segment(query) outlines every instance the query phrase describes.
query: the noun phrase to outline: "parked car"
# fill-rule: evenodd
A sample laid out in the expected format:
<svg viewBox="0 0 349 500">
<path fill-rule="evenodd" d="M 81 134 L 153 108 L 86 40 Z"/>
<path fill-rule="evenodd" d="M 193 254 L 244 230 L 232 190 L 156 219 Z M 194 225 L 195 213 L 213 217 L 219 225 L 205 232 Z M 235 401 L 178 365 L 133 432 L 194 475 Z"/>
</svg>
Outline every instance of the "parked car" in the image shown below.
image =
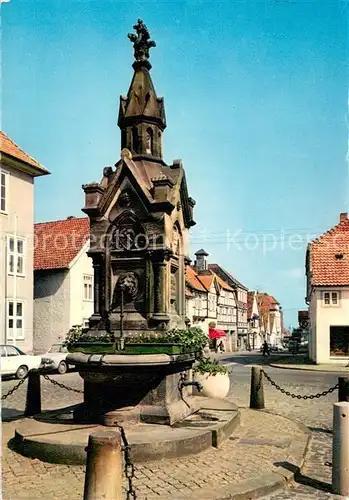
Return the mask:
<svg viewBox="0 0 349 500">
<path fill-rule="evenodd" d="M 25 353 L 17 347 L 12 345 L 0 345 L 1 365 L 1 375 L 15 375 L 17 379 L 21 379 L 25 378 L 29 370 L 34 369 L 38 369 L 41 363 L 41 356 L 33 355 L 29 355 Z"/>
<path fill-rule="evenodd" d="M 285 347 L 280 344 L 276 344 L 276 345 L 272 347 L 272 351 L 273 350 L 277 352 L 285 352 L 288 350 Z"/>
<path fill-rule="evenodd" d="M 41 364 L 40 368 L 46 371 L 58 371 L 58 373 L 62 374 L 66 373 L 68 369 L 68 365 L 66 359 L 68 352 L 67 348 L 62 344 L 53 344 L 47 353 L 42 356 Z"/>
</svg>

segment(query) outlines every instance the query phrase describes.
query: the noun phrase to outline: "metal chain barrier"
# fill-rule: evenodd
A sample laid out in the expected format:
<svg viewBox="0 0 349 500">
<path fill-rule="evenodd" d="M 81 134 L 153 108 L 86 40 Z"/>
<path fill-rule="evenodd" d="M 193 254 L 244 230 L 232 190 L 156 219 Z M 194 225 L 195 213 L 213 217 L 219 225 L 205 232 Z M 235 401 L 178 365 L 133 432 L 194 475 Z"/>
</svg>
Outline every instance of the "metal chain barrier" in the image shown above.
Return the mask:
<svg viewBox="0 0 349 500">
<path fill-rule="evenodd" d="M 74 389 L 56 381 L 56 380 L 50 378 L 48 375 L 44 374 L 43 373 L 43 377 L 54 385 L 67 390 L 70 391 L 81 394 L 85 393 L 84 392 L 83 390 Z"/>
<path fill-rule="evenodd" d="M 289 396 L 292 398 L 308 400 L 306 399 L 312 399 L 319 398 L 325 396 L 326 396 L 331 393 L 338 389 L 339 385 L 338 383 L 334 386 L 325 391 L 318 393 L 314 395 L 299 395 L 289 392 L 282 388 L 272 380 L 270 376 L 262 369 L 261 372 L 264 376 L 270 383 L 276 389 L 287 396 Z"/>
<path fill-rule="evenodd" d="M 28 376 L 28 374 L 22 379 L 12 388 L 5 394 L 1 396 L 1 399 L 2 401 L 5 400 L 15 392 L 26 380 Z"/>
<path fill-rule="evenodd" d="M 122 426 L 116 423 L 116 427 L 120 429 L 122 441 L 123 441 L 123 449 L 124 454 L 125 470 L 124 468 L 126 478 L 128 482 L 128 487 L 126 493 L 126 499 L 128 500 L 132 499 L 136 499 L 136 494 L 135 490 L 133 486 L 133 480 L 135 473 L 135 469 L 134 465 L 131 460 L 130 455 L 130 446 L 127 439 L 125 432 Z"/>
</svg>

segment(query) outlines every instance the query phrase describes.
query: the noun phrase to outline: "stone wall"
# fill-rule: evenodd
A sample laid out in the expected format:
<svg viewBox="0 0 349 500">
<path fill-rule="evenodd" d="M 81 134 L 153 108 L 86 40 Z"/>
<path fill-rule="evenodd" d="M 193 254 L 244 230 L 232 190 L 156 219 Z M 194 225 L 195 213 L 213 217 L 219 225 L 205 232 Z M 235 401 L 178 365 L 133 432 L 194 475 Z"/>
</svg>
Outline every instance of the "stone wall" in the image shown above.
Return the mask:
<svg viewBox="0 0 349 500">
<path fill-rule="evenodd" d="M 36 271 L 34 274 L 34 332 L 33 345 L 35 353 L 43 353 L 47 351 L 53 343 L 62 341 L 69 330 L 70 326 L 70 278 L 68 270 L 49 270 L 45 271 Z"/>
</svg>

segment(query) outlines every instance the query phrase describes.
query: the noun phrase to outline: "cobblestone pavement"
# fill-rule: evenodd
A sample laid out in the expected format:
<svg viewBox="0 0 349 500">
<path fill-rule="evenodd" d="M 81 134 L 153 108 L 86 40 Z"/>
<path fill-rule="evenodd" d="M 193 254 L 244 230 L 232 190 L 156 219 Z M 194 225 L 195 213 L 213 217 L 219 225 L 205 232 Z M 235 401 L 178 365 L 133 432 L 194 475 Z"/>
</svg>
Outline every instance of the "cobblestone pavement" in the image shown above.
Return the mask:
<svg viewBox="0 0 349 500">
<path fill-rule="evenodd" d="M 304 435 L 297 425 L 291 421 L 278 416 L 246 409 L 242 411 L 241 428 L 218 449 L 212 448 L 194 456 L 137 465 L 134 483 L 137 494 L 137 500 L 168 500 L 184 493 L 186 499 L 198 495 L 194 498 L 201 498 L 202 492 L 214 492 L 229 484 L 238 484 L 244 481 L 257 480 L 262 469 L 264 473 L 280 471 L 276 464 L 287 460 L 291 441 L 297 438 L 301 439 Z M 49 499 L 80 500 L 82 496 L 84 480 L 84 466 L 74 466 L 51 465 L 35 460 L 30 460 L 8 450 L 3 459 L 3 483 L 5 500 Z"/>
<path fill-rule="evenodd" d="M 296 500 L 317 499 L 315 500 L 342 499 L 344 498 L 330 493 L 332 469 L 330 465 L 332 461 L 332 404 L 337 401 L 337 393 L 335 392 L 319 399 L 307 400 L 293 399 L 282 394 L 271 386 L 265 379 L 264 386 L 266 409 L 275 413 L 303 423 L 311 429 L 312 436 L 302 475 L 293 483 L 282 492 L 267 496 L 264 500 L 287 500 L 291 498 Z M 313 394 L 323 391 L 336 384 L 338 376 L 346 376 L 341 373 L 322 373 L 280 370 L 264 367 L 265 371 L 281 386 L 291 392 L 298 394 Z M 232 384 L 230 398 L 236 404 L 241 407 L 248 406 L 249 380 L 246 376 L 246 366 L 233 365 L 231 378 Z M 259 363 L 260 359 L 251 355 L 245 357 L 245 364 Z M 233 362 L 239 361 L 239 357 L 234 357 Z"/>
<path fill-rule="evenodd" d="M 161 464 L 153 464 L 137 468 L 135 483 L 139 494 L 137 498 L 164 498 L 168 495 L 183 488 L 208 487 L 222 485 L 227 480 L 241 481 L 252 473 L 252 469 L 257 465 L 259 473 L 267 466 L 266 458 L 270 453 L 270 446 L 265 451 L 261 445 L 257 462 L 251 460 L 245 444 L 241 456 L 234 455 L 234 463 L 231 458 L 237 449 L 237 440 L 229 440 L 222 450 L 207 450 L 199 470 L 197 457 L 179 459 Z M 275 500 L 293 498 L 297 500 L 340 498 L 329 493 L 331 478 L 331 467 L 325 464 L 331 461 L 331 449 L 332 403 L 336 401 L 335 393 L 322 398 L 308 401 L 289 398 L 279 393 L 265 381 L 265 397 L 267 409 L 274 413 L 300 421 L 309 426 L 312 431 L 312 439 L 303 474 L 296 483 L 280 493 L 276 493 L 266 498 Z M 4 500 L 25 500 L 33 497 L 38 499 L 67 500 L 80 499 L 84 480 L 84 467 L 61 466 L 48 464 L 22 457 L 7 449 L 3 461 Z M 283 387 L 293 392 L 305 394 L 320 392 L 337 382 L 336 374 L 329 374 L 282 370 L 265 367 L 266 371 Z M 232 366 L 230 399 L 241 407 L 247 407 L 249 402 L 249 367 L 244 365 L 259 362 L 259 357 L 236 357 L 232 361 L 239 364 Z M 80 402 L 82 396 L 53 386 L 47 381 L 42 382 L 42 401 L 45 410 Z M 16 411 L 23 410 L 25 398 L 25 383 L 21 388 L 4 402 L 3 418 L 12 415 L 16 415 Z M 52 376 L 57 380 L 75 388 L 82 388 L 82 382 L 77 374 L 67 374 L 63 376 Z M 3 424 L 4 442 L 13 435 L 14 422 Z M 273 439 L 275 429 L 269 429 L 265 422 L 255 426 L 266 430 L 265 439 Z M 224 463 L 230 462 L 228 467 L 219 466 L 214 471 L 214 463 L 218 461 L 218 452 L 225 456 Z M 2 381 L 2 393 L 15 384 L 15 381 Z M 160 496 L 151 497 L 148 489 L 155 487 L 161 492 Z M 245 423 L 251 413 L 261 418 L 263 414 L 259 412 L 246 412 Z M 242 429 L 236 437 L 243 439 L 243 427 Z M 280 448 L 276 447 L 275 454 L 280 453 Z M 235 468 L 236 464 L 240 467 L 239 471 Z"/>
</svg>

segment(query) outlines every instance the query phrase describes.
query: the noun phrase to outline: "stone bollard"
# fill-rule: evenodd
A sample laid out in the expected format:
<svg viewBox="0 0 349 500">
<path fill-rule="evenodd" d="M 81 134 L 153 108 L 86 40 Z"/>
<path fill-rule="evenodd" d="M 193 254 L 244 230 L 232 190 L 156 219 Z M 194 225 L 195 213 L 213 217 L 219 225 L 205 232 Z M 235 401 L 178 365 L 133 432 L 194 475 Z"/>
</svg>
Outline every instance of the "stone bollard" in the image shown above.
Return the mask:
<svg viewBox="0 0 349 500">
<path fill-rule="evenodd" d="M 34 369 L 29 371 L 28 377 L 28 381 L 26 399 L 25 416 L 27 417 L 35 415 L 41 413 L 41 392 L 40 373 L 38 369 Z"/>
<path fill-rule="evenodd" d="M 250 409 L 265 409 L 264 398 L 263 377 L 262 368 L 258 366 L 251 366 L 251 376 L 250 399 Z"/>
<path fill-rule="evenodd" d="M 333 493 L 347 497 L 349 497 L 349 402 L 339 402 L 334 404 L 333 411 L 333 436 L 332 459 L 332 485 Z"/>
<path fill-rule="evenodd" d="M 349 378 L 345 377 L 339 377 L 338 380 L 338 386 L 339 384 L 338 391 L 338 401 L 341 402 L 349 402 Z"/>
<path fill-rule="evenodd" d="M 85 479 L 84 492 L 84 500 L 123 500 L 122 483 L 122 460 L 121 437 L 120 429 L 115 430 L 103 430 L 94 432 L 90 435 L 87 449 L 87 458 Z"/>
</svg>

